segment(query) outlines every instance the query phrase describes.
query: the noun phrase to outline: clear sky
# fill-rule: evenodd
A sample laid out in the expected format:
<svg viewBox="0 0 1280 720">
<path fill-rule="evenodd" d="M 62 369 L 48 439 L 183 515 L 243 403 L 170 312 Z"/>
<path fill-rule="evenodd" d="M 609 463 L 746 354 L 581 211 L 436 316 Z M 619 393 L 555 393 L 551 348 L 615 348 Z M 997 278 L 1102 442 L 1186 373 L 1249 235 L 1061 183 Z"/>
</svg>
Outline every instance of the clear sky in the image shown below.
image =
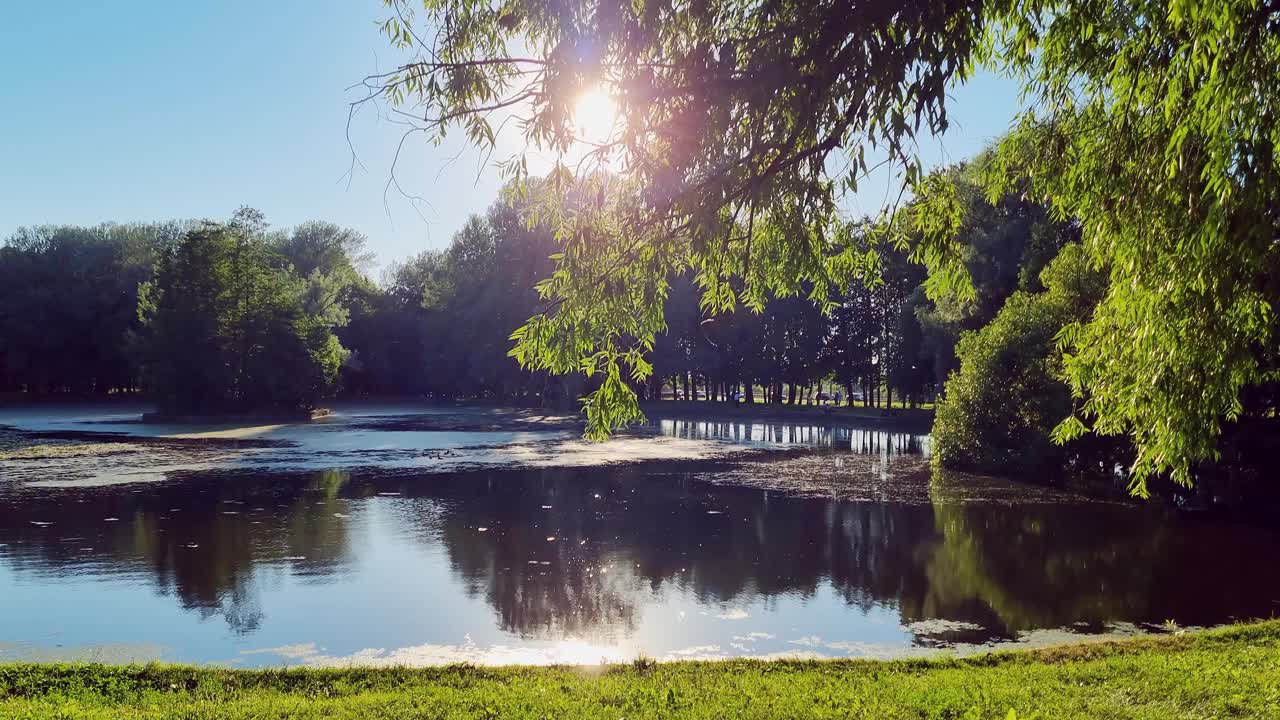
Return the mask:
<svg viewBox="0 0 1280 720">
<path fill-rule="evenodd" d="M 365 232 L 382 265 L 446 243 L 470 213 L 484 210 L 501 184 L 495 170 L 477 170 L 478 156 L 467 152 L 451 163 L 460 146 L 433 147 L 409 140 L 396 173 L 407 190 L 426 199 L 419 209 L 394 190 L 384 193 L 401 128 L 366 112 L 353 123 L 352 140 L 362 165 L 347 182 L 351 153 L 346 138 L 349 85 L 398 59 L 375 26 L 386 14 L 378 0 L 264 0 L 71 2 L 6 2 L 0 34 L 0 237 L 21 225 L 227 217 L 242 203 L 258 207 L 277 228 L 310 219 L 326 219 Z M 964 159 L 1005 130 L 1016 107 L 1012 84 L 986 75 L 954 93 L 953 128 L 941 147 L 931 142 L 923 149 L 929 162 Z M 880 195 L 869 190 L 849 210 L 874 211 Z"/>
</svg>

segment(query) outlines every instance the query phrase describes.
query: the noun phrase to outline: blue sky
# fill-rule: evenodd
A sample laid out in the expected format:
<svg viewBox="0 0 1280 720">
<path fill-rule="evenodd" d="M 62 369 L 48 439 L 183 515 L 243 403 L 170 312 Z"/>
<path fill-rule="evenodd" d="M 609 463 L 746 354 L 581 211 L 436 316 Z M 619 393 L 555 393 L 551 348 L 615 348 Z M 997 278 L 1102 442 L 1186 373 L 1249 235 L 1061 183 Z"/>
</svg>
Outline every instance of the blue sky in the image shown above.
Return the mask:
<svg viewBox="0 0 1280 720">
<path fill-rule="evenodd" d="M 352 141 L 364 167 L 346 182 L 351 154 L 346 138 L 348 87 L 373 70 L 390 67 L 397 58 L 375 27 L 386 11 L 377 0 L 224 0 L 213 3 L 142 0 L 108 3 L 7 3 L 0 31 L 0 237 L 21 225 L 227 217 L 242 203 L 260 208 L 277 228 L 310 219 L 329 220 L 365 232 L 382 265 L 446 243 L 470 213 L 484 210 L 501 184 L 495 170 L 477 170 L 477 155 L 466 153 L 450 164 L 459 146 L 432 147 L 409 141 L 396 173 L 408 190 L 427 200 L 419 209 L 395 191 L 384 193 L 400 128 L 365 112 L 352 125 Z M 982 75 L 954 93 L 953 129 L 943 143 L 923 147 L 927 162 L 962 159 L 1005 130 L 1015 108 L 1015 89 L 1006 81 Z M 883 192 L 869 189 L 849 207 L 853 212 L 873 210 Z"/>
</svg>

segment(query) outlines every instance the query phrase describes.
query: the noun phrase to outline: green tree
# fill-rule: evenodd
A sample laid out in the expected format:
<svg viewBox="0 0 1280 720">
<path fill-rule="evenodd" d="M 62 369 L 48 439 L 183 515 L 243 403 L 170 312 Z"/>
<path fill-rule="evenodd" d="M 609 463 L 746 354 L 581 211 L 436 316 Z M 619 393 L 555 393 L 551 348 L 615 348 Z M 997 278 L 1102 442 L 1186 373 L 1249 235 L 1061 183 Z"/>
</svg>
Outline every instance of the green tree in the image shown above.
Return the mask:
<svg viewBox="0 0 1280 720">
<path fill-rule="evenodd" d="M 178 243 L 157 261 L 154 279 L 142 285 L 137 313 L 145 327 L 146 384 L 163 412 L 214 412 L 311 408 L 331 389 L 344 352 L 322 319 L 303 311 L 304 283 L 285 268 L 261 234 L 261 218 L 243 210 L 230 224 L 203 223 L 186 232 Z"/>
<path fill-rule="evenodd" d="M 1078 245 L 1070 245 L 1040 275 L 1046 289 L 1042 293 L 1015 292 L 987 326 L 963 335 L 957 348 L 961 366 L 946 384 L 946 399 L 938 404 L 933 435 L 935 460 L 946 467 L 1022 475 L 1049 470 L 1066 464 L 1066 450 L 1050 439 L 1054 426 L 1071 412 L 1072 396 L 1063 376 L 1063 362 L 1055 340 L 1066 325 L 1087 318 L 1107 288 L 1105 275 L 1089 267 L 1085 251 Z"/>
<path fill-rule="evenodd" d="M 1121 3 L 1087 2 L 1005 2 L 993 51 L 1033 99 L 1014 132 L 1002 142 L 989 174 L 993 193 L 1005 190 L 1013 179 L 1028 178 L 1034 195 L 1047 199 L 1060 217 L 1078 218 L 1091 262 L 1109 268 L 1113 280 L 1094 316 L 1072 326 L 1062 339 L 1074 349 L 1064 365 L 1074 393 L 1082 399 L 1077 413 L 1059 427 L 1062 438 L 1075 438 L 1089 429 L 1103 435 L 1129 434 L 1138 448 L 1133 490 L 1145 494 L 1147 478 L 1162 472 L 1188 484 L 1197 463 L 1216 458 L 1215 442 L 1224 425 L 1244 415 L 1271 416 L 1277 331 L 1275 305 L 1280 295 L 1280 167 L 1275 150 L 1280 138 L 1280 34 L 1275 3 L 1236 0 L 1208 3 L 1132 0 Z"/>
<path fill-rule="evenodd" d="M 24 391 L 34 394 L 64 392 L 87 393 L 137 390 L 139 378 L 138 358 L 133 344 L 138 325 L 136 310 L 138 284 L 149 277 L 154 257 L 183 230 L 180 223 L 124 225 L 108 224 L 92 227 L 60 226 L 21 228 L 0 244 L 0 360 L 0 389 Z"/>
<path fill-rule="evenodd" d="M 369 284 L 363 273 L 372 265 L 374 257 L 367 249 L 367 237 L 356 231 L 323 221 L 308 221 L 285 233 L 280 233 L 271 238 L 271 245 L 291 266 L 294 273 L 305 281 L 304 310 L 309 314 L 320 318 L 332 328 L 342 328 L 349 321 L 349 307 L 356 287 Z"/>
<path fill-rule="evenodd" d="M 509 356 L 511 334 L 537 309 L 539 299 L 534 284 L 552 271 L 559 242 L 548 225 L 526 222 L 527 198 L 507 187 L 484 214 L 472 216 L 444 250 L 426 251 L 406 261 L 390 265 L 379 288 L 358 283 L 349 302 L 351 321 L 338 332 L 353 354 L 345 374 L 353 392 L 428 394 L 438 398 L 482 398 L 507 402 L 545 402 L 547 393 L 564 389 L 542 373 L 528 372 Z"/>
<path fill-rule="evenodd" d="M 996 197 L 1024 185 L 1062 220 L 1079 220 L 1084 248 L 1114 276 L 1096 314 L 1063 337 L 1075 350 L 1065 365 L 1074 393 L 1085 400 L 1059 435 L 1065 439 L 1086 431 L 1130 435 L 1138 448 L 1135 492 L 1156 472 L 1188 483 L 1194 463 L 1211 459 L 1225 419 L 1274 413 L 1275 347 L 1280 184 L 1275 146 L 1280 137 L 1280 42 L 1274 3 L 1245 0 L 1199 3 L 1184 0 L 1019 0 L 881 3 L 715 0 L 676 7 L 664 2 L 548 4 L 526 0 L 387 0 L 395 13 L 382 27 L 394 45 L 421 53 L 396 71 L 368 77 L 369 98 L 412 107 L 428 140 L 460 128 L 474 145 L 494 149 L 497 122 L 517 114 L 531 144 L 567 154 L 576 146 L 571 111 L 578 94 L 601 83 L 627 120 L 613 137 L 595 146 L 588 158 L 617 160 L 628 171 L 605 193 L 600 180 L 549 213 L 566 246 L 558 270 L 542 288 L 555 309 L 534 317 L 517 339 L 522 362 L 556 371 L 590 368 L 608 376 L 588 406 L 591 434 L 599 436 L 637 416 L 622 375 L 644 376 L 670 277 L 686 270 L 696 273 L 707 309 L 761 308 L 768 293 L 793 295 L 810 286 L 817 302 L 868 267 L 868 255 L 840 242 L 832 211 L 839 192 L 855 187 L 872 165 L 863 149 L 881 148 L 919 200 L 914 211 L 883 225 L 887 233 L 921 237 L 913 257 L 930 265 L 930 294 L 969 286 L 957 233 L 965 213 L 952 185 L 923 173 L 913 148 L 918 130 L 946 131 L 946 91 L 983 61 L 1017 79 L 1032 101 L 1016 131 L 1000 146 L 987 186 Z M 569 188 L 568 170 L 560 167 L 551 186 Z M 505 168 L 518 176 L 527 165 L 517 156 Z"/>
<path fill-rule="evenodd" d="M 373 254 L 367 250 L 368 239 L 357 231 L 324 221 L 307 221 L 293 228 L 290 232 L 273 238 L 274 248 L 289 261 L 298 275 L 305 278 L 316 272 L 326 275 L 343 275 L 352 279 L 372 265 L 374 258 Z"/>
<path fill-rule="evenodd" d="M 604 377 L 587 404 L 590 434 L 598 436 L 639 415 L 626 381 L 649 375 L 646 353 L 663 327 L 662 308 L 671 276 L 694 272 L 708 310 L 727 311 L 742 304 L 762 311 L 767 296 L 809 294 L 821 301 L 834 285 L 864 270 L 865 256 L 837 245 L 823 222 L 834 215 L 836 197 L 874 165 L 854 142 L 876 141 L 912 178 L 921 172 L 911 149 L 917 128 L 945 129 L 944 98 L 948 82 L 967 73 L 980 32 L 979 2 L 860 4 L 800 0 L 756 4 L 717 0 L 673 11 L 660 3 L 553 5 L 512 1 L 496 5 L 468 0 L 430 0 L 423 4 L 392 0 L 395 16 L 382 26 L 393 43 L 423 54 L 393 73 L 368 78 L 369 97 L 415 105 L 425 136 L 438 139 L 458 127 L 477 145 L 494 147 L 497 110 L 516 112 L 531 143 L 562 152 L 575 148 L 572 108 L 578 95 L 604 82 L 626 122 L 626 130 L 598 145 L 587 161 L 621 157 L 625 178 L 593 174 L 575 177 L 562 164 L 545 186 L 559 192 L 558 202 L 546 202 L 542 213 L 564 242 L 558 269 L 540 288 L 553 310 L 536 315 L 518 336 L 517 357 L 531 367 L 559 372 L 584 370 Z M 838 151 L 851 170 L 835 183 L 825 169 Z M 506 167 L 518 177 L 527 165 L 515 157 Z M 729 281 L 744 279 L 737 292 Z"/>
<path fill-rule="evenodd" d="M 968 282 L 962 287 L 934 288 L 916 303 L 916 312 L 936 383 L 941 387 L 951 372 L 960 366 L 954 349 L 962 332 L 980 329 L 991 321 L 1011 294 L 1017 290 L 1036 292 L 1042 289 L 1040 273 L 1064 245 L 1079 239 L 1079 225 L 1071 221 L 1057 222 L 1050 217 L 1049 209 L 1017 188 L 990 200 L 984 195 L 981 172 L 992 162 L 990 151 L 984 151 L 977 158 L 935 171 L 933 179 L 957 199 L 960 215 L 952 240 L 957 247 L 957 259 L 963 266 Z M 915 237 L 915 243 L 923 242 L 923 237 Z"/>
<path fill-rule="evenodd" d="M 932 357 L 927 348 L 924 330 L 919 318 L 920 310 L 929 304 L 923 286 L 917 286 L 900 305 L 896 319 L 895 331 L 897 340 L 893 350 L 888 356 L 888 384 L 897 389 L 905 402 L 909 402 L 914 406 L 919 403 L 935 384 Z"/>
</svg>

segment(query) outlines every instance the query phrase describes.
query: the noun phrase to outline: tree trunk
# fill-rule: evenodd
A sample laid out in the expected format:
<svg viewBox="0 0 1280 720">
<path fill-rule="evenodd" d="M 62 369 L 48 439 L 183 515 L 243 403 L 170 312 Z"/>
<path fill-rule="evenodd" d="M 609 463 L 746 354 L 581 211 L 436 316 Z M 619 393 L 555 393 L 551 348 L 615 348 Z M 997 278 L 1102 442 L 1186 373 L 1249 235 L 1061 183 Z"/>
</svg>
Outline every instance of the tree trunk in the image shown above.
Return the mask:
<svg viewBox="0 0 1280 720">
<path fill-rule="evenodd" d="M 744 392 L 744 400 L 745 404 L 754 404 L 754 391 L 753 378 L 747 377 L 744 382 L 745 391 Z"/>
</svg>

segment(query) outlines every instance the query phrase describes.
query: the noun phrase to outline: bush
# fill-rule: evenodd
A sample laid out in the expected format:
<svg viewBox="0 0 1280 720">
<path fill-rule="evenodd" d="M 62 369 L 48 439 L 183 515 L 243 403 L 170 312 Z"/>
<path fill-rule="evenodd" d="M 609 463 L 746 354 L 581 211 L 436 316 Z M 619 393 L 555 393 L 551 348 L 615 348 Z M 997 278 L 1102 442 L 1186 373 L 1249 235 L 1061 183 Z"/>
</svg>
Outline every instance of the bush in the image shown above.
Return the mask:
<svg viewBox="0 0 1280 720">
<path fill-rule="evenodd" d="M 1106 275 L 1090 267 L 1080 245 L 1068 245 L 1040 276 L 1046 291 L 1037 293 L 1015 292 L 991 322 L 980 330 L 963 335 L 956 349 L 962 367 L 947 380 L 945 399 L 937 406 L 933 437 L 936 461 L 944 467 L 1022 475 L 1067 464 L 1069 449 L 1054 444 L 1049 435 L 1055 426 L 1069 415 L 1073 401 L 1062 377 L 1062 355 L 1056 346 L 1056 336 L 1068 323 L 1086 319 L 1106 290 Z"/>
</svg>

